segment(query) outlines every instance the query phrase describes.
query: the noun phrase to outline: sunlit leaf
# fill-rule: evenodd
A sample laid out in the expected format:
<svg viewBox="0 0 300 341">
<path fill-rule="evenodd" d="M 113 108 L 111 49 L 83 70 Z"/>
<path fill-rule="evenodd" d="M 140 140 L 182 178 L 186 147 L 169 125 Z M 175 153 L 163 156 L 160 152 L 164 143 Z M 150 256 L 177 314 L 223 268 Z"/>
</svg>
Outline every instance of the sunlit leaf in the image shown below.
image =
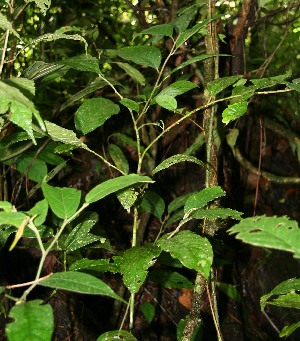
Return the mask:
<svg viewBox="0 0 300 341">
<path fill-rule="evenodd" d="M 296 329 L 300 328 L 300 321 L 296 323 L 292 323 L 291 325 L 287 326 L 284 327 L 281 331 L 279 335 L 281 337 L 286 337 L 292 334 Z"/>
</svg>

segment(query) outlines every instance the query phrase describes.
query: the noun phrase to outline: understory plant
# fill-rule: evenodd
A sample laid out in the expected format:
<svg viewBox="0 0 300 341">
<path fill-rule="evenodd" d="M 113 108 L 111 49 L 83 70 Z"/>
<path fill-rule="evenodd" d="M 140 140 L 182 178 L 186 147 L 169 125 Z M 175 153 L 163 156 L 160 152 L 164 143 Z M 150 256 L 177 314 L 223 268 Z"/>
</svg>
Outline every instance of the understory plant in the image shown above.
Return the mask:
<svg viewBox="0 0 300 341">
<path fill-rule="evenodd" d="M 35 39 L 21 35 L 17 28 L 19 14 L 36 6 L 36 11 L 43 15 L 52 8 L 50 1 L 25 1 L 19 6 L 7 5 L 7 15 L 0 13 L 0 26 L 3 31 L 0 92 L 0 119 L 1 126 L 0 159 L 3 166 L 0 223 L 0 246 L 12 252 L 22 240 L 27 240 L 25 246 L 39 250 L 40 256 L 35 276 L 30 282 L 14 284 L 4 282 L 1 287 L 2 297 L 12 302 L 8 315 L 11 321 L 6 326 L 7 340 L 51 340 L 54 329 L 54 318 L 51 304 L 32 297 L 33 290 L 40 286 L 53 289 L 53 296 L 58 289 L 84 294 L 108 296 L 126 306 L 123 322 L 118 330 L 108 331 L 99 336 L 98 340 L 134 340 L 135 307 L 136 297 L 149 277 L 159 279 L 162 274 L 158 269 L 168 255 L 166 275 L 173 278 L 174 286 L 190 282 L 171 267 L 170 263 L 177 261 L 182 268 L 195 272 L 194 294 L 191 311 L 178 328 L 178 340 L 194 340 L 201 323 L 201 304 L 205 291 L 212 294 L 211 307 L 218 339 L 222 339 L 219 323 L 215 283 L 213 239 L 217 231 L 230 221 L 239 221 L 227 231 L 245 243 L 292 252 L 295 258 L 300 258 L 300 233 L 297 223 L 285 217 L 258 216 L 250 218 L 242 218 L 242 213 L 221 205 L 225 192 L 218 184 L 217 155 L 220 142 L 227 143 L 236 159 L 240 157 L 236 144 L 239 132 L 237 128 L 229 129 L 228 125 L 246 114 L 249 103 L 257 96 L 278 91 L 300 91 L 299 81 L 286 74 L 265 78 L 246 78 L 241 75 L 219 77 L 219 60 L 228 56 L 219 53 L 216 26 L 220 19 L 210 1 L 185 8 L 170 23 L 151 26 L 134 35 L 132 45 L 113 49 L 94 49 L 89 43 L 87 33 L 74 26 L 60 28 L 52 33 L 45 33 Z M 124 250 L 113 249 L 107 235 L 97 227 L 102 215 L 96 209 L 111 196 L 115 196 L 125 212 L 131 217 L 131 232 L 130 245 Z M 161 175 L 167 173 L 173 165 L 186 162 L 195 164 L 205 172 L 205 183 L 202 189 L 167 200 L 168 196 L 156 187 Z M 74 188 L 55 185 L 67 166 L 69 158 L 79 149 L 97 160 L 103 174 L 101 181 L 85 191 Z M 165 136 L 179 125 L 196 117 L 203 118 L 202 132 L 184 152 L 163 159 L 158 156 L 158 145 Z M 58 41 L 67 41 L 82 47 L 82 53 L 51 61 L 30 59 L 30 64 L 16 76 L 3 71 L 8 63 L 12 71 L 20 58 L 27 64 L 26 57 L 41 44 L 44 48 Z M 300 279 L 292 279 L 282 283 L 261 298 L 262 310 L 267 304 L 299 308 Z M 44 112 L 42 94 L 47 94 L 49 87 L 64 86 L 64 81 L 78 72 L 86 82 L 80 90 L 64 99 L 63 91 L 59 92 L 63 99 L 60 107 Z M 89 135 L 107 127 L 106 123 L 124 121 L 125 129 L 119 127 L 109 135 L 105 150 L 101 152 L 89 144 Z M 187 42 L 195 38 L 204 38 L 206 52 L 197 52 L 175 66 L 170 62 L 183 51 Z M 24 195 L 24 204 L 17 208 L 7 190 L 8 174 L 13 170 L 13 177 L 20 173 L 20 182 L 14 187 Z M 126 297 L 114 291 L 100 277 L 105 273 L 111 273 L 122 277 L 122 282 L 129 293 Z M 182 96 L 203 92 L 203 102 L 194 109 L 180 105 Z M 62 269 L 54 273 L 45 271 L 45 262 L 52 252 L 58 252 Z M 161 226 L 154 240 L 145 242 L 145 229 L 152 216 Z M 203 84 L 199 85 L 192 81 L 191 75 L 183 72 L 186 68 L 196 65 L 203 70 Z M 108 249 L 111 257 L 95 259 L 85 250 Z M 281 336 L 289 336 L 300 324 L 296 323 L 281 330 Z M 150 303 L 143 311 L 149 322 L 153 317 L 153 307 Z M 205 159 L 201 160 L 195 156 L 203 144 L 206 148 Z M 206 18 L 193 18 L 201 7 L 206 8 Z M 66 114 L 68 118 L 65 122 L 59 122 L 58 117 Z M 227 135 L 221 138 L 221 129 Z M 21 189 L 25 182 L 26 193 Z"/>
</svg>

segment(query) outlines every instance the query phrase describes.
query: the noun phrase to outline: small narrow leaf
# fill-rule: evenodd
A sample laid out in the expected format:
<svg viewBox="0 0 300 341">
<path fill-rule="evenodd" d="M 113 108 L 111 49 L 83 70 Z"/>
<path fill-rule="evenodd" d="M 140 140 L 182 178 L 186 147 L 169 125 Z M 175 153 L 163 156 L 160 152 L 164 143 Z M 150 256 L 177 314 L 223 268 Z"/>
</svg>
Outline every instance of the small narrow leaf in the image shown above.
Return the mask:
<svg viewBox="0 0 300 341">
<path fill-rule="evenodd" d="M 193 211 L 197 209 L 202 208 L 208 204 L 209 202 L 214 200 L 220 197 L 225 196 L 225 192 L 218 186 L 213 186 L 215 187 L 210 187 L 206 188 L 199 192 L 190 196 L 187 200 L 184 207 L 185 216 L 187 216 Z"/>
<path fill-rule="evenodd" d="M 204 219 L 204 218 L 209 220 L 222 219 L 230 218 L 238 220 L 242 220 L 241 216 L 243 213 L 227 208 L 213 208 L 211 209 L 198 209 L 189 216 L 193 218 L 194 219 Z"/>
<path fill-rule="evenodd" d="M 108 296 L 126 303 L 126 301 L 119 296 L 105 283 L 99 279 L 91 275 L 85 273 L 68 271 L 66 272 L 58 272 L 53 274 L 49 277 L 39 283 L 39 285 L 48 287 L 80 293 L 86 294 L 97 295 L 101 295 Z"/>
<path fill-rule="evenodd" d="M 134 34 L 134 38 L 140 35 L 148 34 L 149 35 L 158 35 L 172 37 L 173 33 L 173 26 L 169 24 L 159 24 L 161 25 L 156 25 L 148 28 L 138 33 L 136 33 Z"/>
<path fill-rule="evenodd" d="M 91 260 L 86 258 L 83 258 L 79 260 L 74 262 L 69 268 L 70 271 L 76 271 L 89 272 L 87 271 L 96 272 L 100 272 L 100 273 L 109 271 L 112 272 L 116 272 L 117 270 L 113 263 L 112 262 L 111 264 L 109 259 L 95 259 Z"/>
<path fill-rule="evenodd" d="M 36 144 L 35 138 L 33 134 L 32 123 L 32 110 L 26 106 L 18 102 L 12 102 L 11 105 L 10 109 L 12 114 L 9 118 L 11 122 L 17 125 L 21 128 L 26 131 L 34 143 Z"/>
<path fill-rule="evenodd" d="M 220 78 L 214 80 L 208 83 L 207 86 L 209 93 L 213 96 L 215 96 L 222 91 L 228 87 L 233 84 L 241 78 L 243 77 L 241 76 L 237 75 L 239 76 L 232 76 Z"/>
<path fill-rule="evenodd" d="M 130 47 L 125 47 L 118 50 L 118 53 L 119 57 L 124 58 L 122 59 L 128 60 L 140 65 L 147 66 L 154 68 L 155 68 L 157 71 L 161 63 L 161 54 L 159 49 L 155 47 L 151 46 L 128 46 Z"/>
<path fill-rule="evenodd" d="M 52 211 L 60 218 L 64 219 L 69 217 L 73 215 L 77 210 L 79 206 L 81 196 L 81 192 L 74 188 L 68 188 L 54 187 L 44 183 L 42 185 L 42 191 L 50 206 Z"/>
<path fill-rule="evenodd" d="M 152 175 L 153 175 L 164 169 L 166 169 L 172 166 L 173 165 L 178 163 L 187 161 L 195 163 L 201 166 L 205 167 L 205 164 L 201 161 L 195 157 L 182 154 L 178 154 L 173 156 L 165 160 L 160 164 L 152 171 Z"/>
<path fill-rule="evenodd" d="M 129 165 L 127 160 L 126 157 L 123 152 L 117 145 L 113 144 L 109 144 L 108 146 L 108 150 L 109 154 L 117 168 L 118 168 L 126 174 L 128 174 L 129 170 Z"/>
<path fill-rule="evenodd" d="M 136 174 L 129 174 L 131 175 L 122 176 L 112 179 L 106 181 L 98 185 L 91 190 L 87 195 L 85 201 L 88 203 L 92 203 L 97 201 L 103 198 L 108 195 L 116 192 L 132 185 L 140 183 L 153 183 L 154 181 L 150 178 L 146 176 L 140 176 Z"/>
<path fill-rule="evenodd" d="M 145 317 L 148 323 L 149 324 L 150 324 L 155 316 L 155 307 L 149 302 L 145 302 L 141 304 L 140 309 Z"/>
<path fill-rule="evenodd" d="M 47 121 L 45 121 L 45 125 L 48 133 L 51 138 L 55 141 L 58 141 L 63 143 L 72 145 L 77 147 L 81 147 L 83 148 L 86 146 L 81 140 L 77 138 L 75 133 L 71 130 L 66 129 L 59 126 L 51 122 Z"/>
<path fill-rule="evenodd" d="M 300 321 L 296 323 L 292 323 L 291 325 L 287 326 L 284 327 L 281 331 L 279 335 L 281 337 L 286 337 L 292 334 L 296 329 L 300 328 Z"/>
<path fill-rule="evenodd" d="M 161 94 L 163 95 L 158 95 L 155 99 L 157 103 L 157 104 L 166 109 L 171 111 L 175 111 L 177 108 L 177 102 L 175 98 L 169 95 L 165 95 Z"/>
<path fill-rule="evenodd" d="M 247 111 L 248 103 L 245 101 L 241 102 L 238 102 L 231 104 L 223 111 L 222 116 L 222 122 L 226 124 L 240 117 Z"/>
<path fill-rule="evenodd" d="M 32 300 L 15 306 L 14 306 L 9 313 L 9 317 L 14 320 L 14 321 L 6 325 L 6 333 L 9 341 L 27 341 L 31 340 L 38 341 L 51 341 L 54 328 L 54 321 L 52 309 L 50 304 L 43 304 L 43 300 Z"/>
<path fill-rule="evenodd" d="M 116 63 L 119 67 L 123 69 L 130 77 L 142 86 L 145 86 L 146 81 L 145 80 L 144 76 L 135 68 L 127 63 L 123 63 L 119 62 L 117 63 Z"/>
<path fill-rule="evenodd" d="M 159 95 L 157 96 L 167 95 L 173 97 L 175 97 L 193 89 L 199 86 L 195 83 L 189 81 L 181 80 L 182 81 L 177 81 L 173 83 L 161 91 Z"/>
<path fill-rule="evenodd" d="M 170 239 L 168 239 L 168 235 L 164 236 L 158 240 L 157 245 L 163 250 L 170 253 L 172 257 L 177 259 L 186 267 L 201 272 L 203 276 L 207 279 L 209 278 L 213 257 L 213 253 L 212 248 L 208 240 L 190 231 L 186 230 L 180 232 Z"/>
<path fill-rule="evenodd" d="M 84 134 L 86 134 L 94 130 L 104 124 L 104 122 L 112 116 L 118 114 L 120 109 L 118 105 L 113 103 L 111 100 L 103 98 L 93 98 L 85 101 L 79 108 L 76 112 L 74 117 L 76 129 L 80 131 Z"/>
<path fill-rule="evenodd" d="M 123 279 L 124 283 L 131 293 L 137 293 L 139 289 L 144 282 L 146 278 L 148 270 L 155 262 L 161 251 L 159 248 L 151 244 L 147 244 L 143 246 L 136 246 L 129 249 L 124 252 L 122 256 L 122 261 L 121 265 L 120 270 L 123 275 Z"/>
<path fill-rule="evenodd" d="M 235 225 L 228 230 L 229 234 L 237 233 L 236 238 L 250 244 L 262 247 L 267 247 L 292 252 L 295 258 L 300 258 L 300 230 L 296 221 L 290 220 L 286 217 L 276 217 L 256 216 L 258 217 L 247 218 Z"/>
<path fill-rule="evenodd" d="M 120 103 L 129 109 L 135 111 L 135 112 L 139 112 L 139 103 L 136 102 L 130 99 L 124 98 L 123 97 L 120 101 Z"/>
</svg>

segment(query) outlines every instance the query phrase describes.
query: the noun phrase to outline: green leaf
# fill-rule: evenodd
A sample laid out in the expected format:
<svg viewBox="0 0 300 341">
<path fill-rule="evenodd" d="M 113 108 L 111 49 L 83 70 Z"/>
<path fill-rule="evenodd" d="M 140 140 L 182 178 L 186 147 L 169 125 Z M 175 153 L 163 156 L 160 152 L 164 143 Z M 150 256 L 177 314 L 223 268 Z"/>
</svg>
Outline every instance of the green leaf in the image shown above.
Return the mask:
<svg viewBox="0 0 300 341">
<path fill-rule="evenodd" d="M 213 253 L 212 248 L 208 240 L 190 231 L 186 230 L 185 231 L 181 231 L 172 238 L 168 240 L 168 235 L 164 236 L 158 240 L 157 245 L 163 250 L 170 253 L 172 257 L 177 259 L 187 268 L 195 270 L 199 272 L 207 279 L 209 278 L 213 257 Z"/>
<path fill-rule="evenodd" d="M 51 0 L 25 0 L 26 3 L 33 2 L 38 6 L 41 11 L 43 15 L 46 15 L 47 10 L 50 8 L 51 4 Z"/>
<path fill-rule="evenodd" d="M 27 220 L 27 216 L 23 213 L 19 212 L 7 212 L 1 211 L 0 214 L 0 225 L 10 225 L 14 226 L 18 228 L 22 225 L 23 222 Z M 2 234 L 2 231 L 1 232 Z"/>
<path fill-rule="evenodd" d="M 156 193 L 152 191 L 146 191 L 146 192 L 140 205 L 145 211 L 150 213 L 152 214 L 159 219 L 161 219 L 163 214 L 165 210 L 165 205 L 164 201 L 161 196 L 160 196 Z"/>
<path fill-rule="evenodd" d="M 184 215 L 184 211 L 183 209 L 178 211 L 169 218 L 166 223 L 166 226 L 169 226 L 178 221 L 183 219 Z"/>
<path fill-rule="evenodd" d="M 110 331 L 106 332 L 100 336 L 98 337 L 97 341 L 137 341 L 137 340 L 130 332 L 123 330 L 118 330 L 114 331 Z"/>
<path fill-rule="evenodd" d="M 33 216 L 37 215 L 34 221 L 35 226 L 39 226 L 43 224 L 46 220 L 47 215 L 48 211 L 48 203 L 46 199 L 45 199 L 36 203 L 34 207 L 32 207 L 28 212 L 27 210 L 27 215 L 32 217 Z"/>
<path fill-rule="evenodd" d="M 144 282 L 146 278 L 148 270 L 155 262 L 157 258 L 161 252 L 161 250 L 152 244 L 145 244 L 147 245 L 133 247 L 125 251 L 122 256 L 122 261 L 120 266 L 120 270 L 123 275 L 123 281 L 124 283 L 131 293 L 138 293 L 139 289 Z"/>
<path fill-rule="evenodd" d="M 189 289 L 193 289 L 194 287 L 193 283 L 191 282 L 185 277 L 177 272 L 167 270 L 163 269 L 163 270 L 158 269 L 158 270 L 154 269 L 153 271 L 149 272 L 147 279 L 155 283 L 161 284 L 162 285 L 166 288 L 170 289 L 175 288 L 180 289 L 184 288 Z"/>
<path fill-rule="evenodd" d="M 134 33 L 133 38 L 135 39 L 137 36 L 146 34 L 151 35 L 158 35 L 172 37 L 173 35 L 173 26 L 169 24 L 159 24 L 161 25 L 156 25 L 148 28 L 138 33 Z"/>
<path fill-rule="evenodd" d="M 57 71 L 63 68 L 65 66 L 51 63 L 46 63 L 42 61 L 35 61 L 28 68 L 27 67 L 23 73 L 24 76 L 32 82 L 40 78 L 44 77 Z M 67 67 L 66 70 L 64 71 L 67 71 Z"/>
<path fill-rule="evenodd" d="M 65 59 L 60 61 L 56 61 L 57 64 L 61 64 L 66 65 L 80 71 L 84 71 L 93 72 L 99 74 L 100 74 L 99 64 L 98 59 L 87 54 L 83 54 L 81 55 L 75 56 L 71 58 Z"/>
<path fill-rule="evenodd" d="M 77 210 L 79 206 L 81 196 L 81 192 L 74 188 L 67 188 L 55 187 L 51 186 L 46 183 L 42 183 L 42 189 L 43 193 L 49 204 L 52 211 L 60 218 L 65 219 L 72 216 Z"/>
<path fill-rule="evenodd" d="M 131 46 L 122 48 L 118 50 L 118 56 L 122 58 L 123 59 L 128 60 L 140 65 L 147 66 L 154 68 L 155 68 L 157 71 L 161 63 L 161 54 L 159 49 L 155 47 L 151 46 L 144 46 L 140 45 L 142 46 Z"/>
<path fill-rule="evenodd" d="M 242 116 L 247 110 L 248 104 L 246 101 L 241 101 L 243 102 L 238 102 L 231 104 L 223 111 L 222 116 L 222 122 L 226 124 Z"/>
<path fill-rule="evenodd" d="M 177 48 L 181 46 L 183 44 L 191 37 L 195 34 L 201 30 L 199 29 L 205 28 L 209 22 L 210 22 L 216 19 L 218 17 L 216 16 L 215 18 L 207 19 L 203 21 L 200 23 L 198 23 L 191 28 L 179 34 L 179 35 L 176 41 L 176 46 Z"/>
<path fill-rule="evenodd" d="M 292 325 L 286 326 L 281 330 L 281 331 L 279 335 L 281 337 L 286 337 L 292 334 L 296 329 L 300 327 L 300 320 L 299 322 L 291 324 Z"/>
<path fill-rule="evenodd" d="M 139 112 L 139 103 L 136 102 L 130 99 L 124 98 L 123 97 L 120 101 L 120 103 L 129 109 L 134 111 Z"/>
<path fill-rule="evenodd" d="M 205 60 L 216 56 L 229 56 L 225 54 L 203 54 L 201 55 L 200 55 L 193 57 L 182 63 L 178 66 L 172 70 L 171 71 L 168 75 L 170 75 L 179 70 L 193 63 L 195 63 L 199 61 Z"/>
<path fill-rule="evenodd" d="M 21 39 L 21 38 L 17 31 L 13 28 L 12 24 L 1 12 L 0 14 L 0 28 L 5 30 L 9 30 L 12 33 L 18 38 Z"/>
<path fill-rule="evenodd" d="M 215 96 L 222 91 L 228 87 L 233 84 L 241 78 L 243 77 L 239 75 L 237 76 L 232 76 L 220 78 L 216 79 L 212 81 L 207 84 L 207 88 L 209 92 L 212 96 Z"/>
<path fill-rule="evenodd" d="M 18 102 L 12 102 L 10 108 L 12 114 L 10 115 L 9 120 L 27 132 L 30 137 L 35 144 L 36 144 L 34 134 L 33 136 L 32 121 L 32 110 L 26 106 Z"/>
<path fill-rule="evenodd" d="M 0 201 L 0 209 L 1 209 L 5 212 L 11 212 L 13 208 L 13 206 L 10 202 L 6 201 Z"/>
<path fill-rule="evenodd" d="M 33 300 L 25 303 L 19 304 L 14 306 L 11 310 L 9 314 L 10 318 L 14 319 L 14 321 L 6 325 L 6 333 L 9 341 L 51 341 L 54 328 L 54 321 L 52 309 L 50 304 L 43 304 L 43 300 Z"/>
<path fill-rule="evenodd" d="M 300 279 L 296 278 L 292 278 L 280 283 L 280 284 L 275 287 L 272 291 L 267 294 L 263 295 L 260 299 L 261 310 L 262 309 L 263 310 L 268 302 L 269 298 L 274 295 L 275 296 L 284 295 L 291 292 L 300 291 Z"/>
<path fill-rule="evenodd" d="M 114 193 L 127 187 L 140 183 L 153 183 L 154 181 L 150 178 L 146 176 L 140 176 L 136 174 L 129 174 L 131 175 L 122 176 L 108 180 L 98 185 L 91 190 L 86 196 L 85 201 L 88 203 L 92 203 L 97 201 L 105 197 L 110 194 Z"/>
<path fill-rule="evenodd" d="M 274 217 L 259 216 L 255 217 L 244 219 L 240 222 L 229 229 L 228 232 L 231 234 L 237 233 L 236 238 L 241 240 L 246 243 L 262 247 L 267 247 L 292 252 L 295 258 L 300 258 L 300 231 L 297 221 L 289 220 L 286 216 L 280 217 Z"/>
<path fill-rule="evenodd" d="M 16 78 L 17 77 L 12 77 L 3 81 L 5 82 L 5 83 L 20 90 L 27 98 L 31 100 L 34 98 L 35 94 L 35 85 L 34 81 L 27 78 L 22 77 Z"/>
<path fill-rule="evenodd" d="M 94 92 L 99 89 L 104 88 L 102 87 L 108 86 L 108 83 L 102 80 L 97 78 L 96 80 L 82 90 L 80 91 L 75 94 L 70 98 L 61 106 L 60 111 L 62 111 L 66 108 L 70 106 L 74 103 L 80 100 L 84 97 Z M 110 83 L 113 85 L 120 85 L 120 83 L 112 80 L 110 80 Z"/>
<path fill-rule="evenodd" d="M 267 302 L 268 304 L 277 306 L 291 308 L 300 309 L 300 294 L 294 293 L 287 293 L 289 294 L 281 295 L 274 299 Z"/>
<path fill-rule="evenodd" d="M 155 99 L 157 104 L 166 109 L 171 111 L 175 111 L 177 107 L 177 102 L 175 98 L 169 95 L 158 95 Z"/>
<path fill-rule="evenodd" d="M 235 285 L 230 284 L 222 282 L 217 282 L 217 287 L 223 292 L 230 298 L 237 301 L 238 303 L 242 302 L 241 295 L 237 288 L 237 286 Z"/>
<path fill-rule="evenodd" d="M 75 114 L 75 119 L 74 117 L 76 129 L 80 131 L 84 134 L 86 134 L 94 130 L 100 126 L 104 124 L 104 122 L 112 116 L 118 114 L 120 109 L 118 105 L 113 103 L 111 100 L 103 98 L 94 98 L 90 99 L 87 99 L 78 109 Z"/>
<path fill-rule="evenodd" d="M 144 76 L 135 68 L 127 63 L 123 63 L 120 62 L 116 63 L 119 67 L 123 69 L 130 77 L 142 86 L 145 86 L 146 82 Z"/>
<path fill-rule="evenodd" d="M 80 221 L 72 230 L 64 242 L 64 249 L 67 251 L 74 251 L 94 242 L 98 241 L 101 237 L 89 233 L 92 228 L 98 220 L 98 214 L 94 212 L 86 212 L 79 217 Z"/>
<path fill-rule="evenodd" d="M 227 208 L 213 208 L 211 209 L 197 209 L 197 210 L 188 216 L 192 217 L 194 219 L 203 219 L 205 218 L 209 220 L 222 219 L 230 218 L 238 220 L 242 220 L 241 215 L 244 213 L 238 211 Z"/>
<path fill-rule="evenodd" d="M 84 294 L 101 295 L 108 296 L 126 303 L 126 301 L 119 296 L 105 283 L 99 279 L 91 275 L 85 273 L 68 271 L 66 272 L 58 272 L 53 274 L 49 277 L 39 283 L 39 285 L 53 288 L 58 289 L 70 291 Z"/>
<path fill-rule="evenodd" d="M 51 122 L 47 121 L 45 121 L 45 125 L 48 133 L 51 138 L 55 141 L 58 141 L 63 143 L 72 145 L 78 147 L 85 148 L 86 146 L 81 140 L 77 138 L 75 133 L 71 130 L 66 129 L 59 126 Z"/>
<path fill-rule="evenodd" d="M 108 144 L 108 150 L 109 154 L 117 168 L 118 168 L 126 174 L 128 174 L 129 170 L 129 165 L 127 160 L 126 157 L 123 152 L 117 145 L 113 144 Z"/>
<path fill-rule="evenodd" d="M 163 96 L 161 95 L 175 97 L 193 89 L 199 86 L 195 83 L 189 81 L 181 80 L 182 81 L 177 81 L 173 83 L 167 87 L 163 89 L 155 99 L 159 96 Z"/>
<path fill-rule="evenodd" d="M 168 158 L 161 163 L 152 171 L 152 175 L 156 174 L 157 173 L 162 170 L 166 169 L 178 163 L 187 161 L 196 163 L 197 164 L 201 166 L 205 167 L 205 164 L 201 161 L 195 157 L 182 154 L 178 154 Z"/>
<path fill-rule="evenodd" d="M 112 272 L 118 272 L 119 269 L 112 263 L 111 264 L 109 259 L 102 259 L 92 260 L 85 258 L 83 258 L 79 260 L 74 262 L 69 268 L 70 271 L 80 271 L 85 272 L 89 271 L 96 272 L 100 272 L 100 273 L 109 271 Z"/>
<path fill-rule="evenodd" d="M 184 208 L 185 216 L 188 216 L 192 211 L 205 207 L 209 202 L 214 200 L 220 197 L 225 196 L 225 192 L 219 186 L 215 186 L 213 187 L 205 188 L 199 192 L 192 195 L 188 198 L 185 204 Z"/>
<path fill-rule="evenodd" d="M 19 172 L 23 174 L 28 176 L 29 179 L 36 182 L 40 182 L 47 175 L 48 169 L 46 163 L 42 161 L 39 159 L 34 159 L 30 156 L 26 156 L 24 155 L 17 160 L 16 167 Z M 27 174 L 25 174 L 27 170 L 28 170 Z"/>
<path fill-rule="evenodd" d="M 188 198 L 192 195 L 197 193 L 198 192 L 194 192 L 192 193 L 188 193 L 178 197 L 171 201 L 168 207 L 168 213 L 169 215 L 180 208 L 184 206 Z"/>
<path fill-rule="evenodd" d="M 195 5 L 197 4 L 192 4 L 194 5 L 180 9 L 180 12 L 177 18 L 170 23 L 172 23 L 174 27 L 176 27 L 179 32 L 180 33 L 181 33 L 186 30 L 190 23 L 195 17 L 198 11 L 198 6 Z"/>
<path fill-rule="evenodd" d="M 123 207 L 125 209 L 129 212 L 128 213 L 130 212 L 130 208 L 133 206 L 137 199 L 139 195 L 139 191 L 133 187 L 131 188 L 126 188 L 117 192 L 116 194 L 119 201 Z"/>
<path fill-rule="evenodd" d="M 149 302 L 145 302 L 140 305 L 140 309 L 148 323 L 149 324 L 150 324 L 155 316 L 155 307 Z"/>
</svg>

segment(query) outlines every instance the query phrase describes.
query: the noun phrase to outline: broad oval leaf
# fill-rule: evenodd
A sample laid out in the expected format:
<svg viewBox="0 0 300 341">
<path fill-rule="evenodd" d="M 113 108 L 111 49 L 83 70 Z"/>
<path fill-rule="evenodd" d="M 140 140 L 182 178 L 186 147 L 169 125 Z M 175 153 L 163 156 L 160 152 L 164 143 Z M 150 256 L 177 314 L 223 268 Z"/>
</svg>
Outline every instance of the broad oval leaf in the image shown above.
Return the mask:
<svg viewBox="0 0 300 341">
<path fill-rule="evenodd" d="M 23 154 L 23 156 L 19 158 L 16 164 L 16 168 L 17 168 L 19 172 L 25 175 L 31 180 L 35 182 L 39 182 L 43 180 L 43 178 L 47 175 L 48 171 L 48 169 L 46 163 L 42 161 L 38 158 L 34 159 L 33 158 L 32 156 L 26 155 Z"/>
<path fill-rule="evenodd" d="M 226 124 L 242 116 L 247 110 L 248 103 L 245 101 L 241 101 L 243 102 L 238 102 L 231 104 L 223 111 L 222 116 L 222 122 Z"/>
<path fill-rule="evenodd" d="M 76 129 L 80 131 L 84 134 L 86 134 L 94 130 L 100 126 L 104 124 L 104 122 L 112 116 L 118 114 L 120 109 L 118 105 L 113 103 L 111 100 L 103 98 L 93 98 L 87 100 L 80 106 L 76 112 L 74 117 Z"/>
<path fill-rule="evenodd" d="M 128 60 L 140 65 L 147 66 L 154 68 L 155 68 L 157 71 L 161 63 L 161 54 L 159 49 L 155 47 L 151 46 L 145 46 L 139 45 L 141 46 L 131 46 L 122 48 L 118 50 L 118 56 L 122 58 L 123 59 Z"/>
<path fill-rule="evenodd" d="M 225 192 L 219 186 L 215 186 L 213 187 L 209 187 L 202 190 L 201 191 L 190 196 L 187 200 L 184 207 L 185 217 L 186 218 L 191 212 L 200 208 L 202 208 L 206 205 L 211 201 L 223 196 L 225 196 Z"/>
<path fill-rule="evenodd" d="M 243 76 L 232 76 L 220 78 L 216 79 L 212 81 L 207 84 L 207 88 L 210 94 L 213 96 L 217 95 L 219 93 L 228 87 L 233 84 Z"/>
<path fill-rule="evenodd" d="M 144 282 L 147 276 L 148 270 L 155 262 L 157 258 L 161 252 L 160 248 L 157 247 L 152 244 L 147 244 L 143 246 L 136 246 L 129 249 L 124 252 L 122 256 L 122 261 L 120 266 L 120 270 L 123 275 L 123 279 L 124 283 L 131 293 L 137 293 L 139 289 Z"/>
<path fill-rule="evenodd" d="M 27 132 L 30 137 L 35 144 L 36 144 L 35 138 L 33 134 L 32 121 L 32 114 L 33 114 L 32 110 L 28 107 L 18 102 L 12 102 L 10 107 L 11 113 L 9 120 Z"/>
<path fill-rule="evenodd" d="M 166 169 L 172 166 L 173 165 L 178 163 L 187 161 L 195 163 L 201 166 L 205 167 L 205 164 L 201 161 L 195 157 L 182 154 L 178 154 L 164 160 L 161 164 L 160 164 L 152 171 L 152 175 L 153 175 L 164 169 Z"/>
<path fill-rule="evenodd" d="M 157 245 L 163 250 L 170 253 L 172 257 L 178 259 L 186 268 L 193 269 L 199 272 L 207 279 L 209 278 L 213 257 L 213 253 L 211 245 L 207 239 L 187 230 L 181 231 L 172 238 L 168 240 L 168 235 L 163 236 L 162 238 L 158 240 Z"/>
<path fill-rule="evenodd" d="M 135 174 L 128 174 L 130 175 L 121 176 L 116 178 L 110 179 L 98 185 L 91 190 L 86 196 L 85 201 L 88 203 L 92 203 L 97 201 L 105 197 L 110 194 L 114 193 L 127 187 L 140 183 L 153 183 L 154 181 L 150 178 L 146 176 L 142 176 Z"/>
<path fill-rule="evenodd" d="M 119 296 L 105 283 L 99 279 L 91 275 L 85 273 L 68 271 L 66 272 L 58 272 L 53 274 L 49 277 L 39 282 L 39 285 L 53 288 L 58 289 L 70 291 L 84 294 L 101 295 L 108 296 L 121 301 L 127 303 L 126 301 Z"/>
<path fill-rule="evenodd" d="M 0 225 L 11 225 L 17 227 L 17 228 L 21 226 L 24 221 L 27 221 L 27 217 L 24 213 L 20 212 L 9 212 L 1 211 L 0 214 Z"/>
<path fill-rule="evenodd" d="M 48 210 L 48 201 L 45 199 L 36 203 L 35 206 L 30 209 L 27 213 L 31 217 L 36 215 L 34 222 L 35 226 L 39 226 L 43 224 L 45 221 L 47 216 Z"/>
<path fill-rule="evenodd" d="M 168 95 L 160 94 L 155 99 L 157 103 L 157 104 L 166 109 L 172 111 L 176 110 L 177 106 L 177 102 L 175 98 L 172 96 Z"/>
<path fill-rule="evenodd" d="M 6 325 L 6 333 L 9 341 L 51 341 L 54 328 L 54 321 L 52 309 L 50 304 L 46 304 L 41 300 L 32 300 L 30 301 L 16 305 L 12 308 L 9 314 L 10 318 L 14 319 L 14 321 Z"/>
<path fill-rule="evenodd" d="M 173 83 L 167 87 L 163 89 L 155 99 L 159 96 L 166 95 L 173 97 L 175 97 L 184 93 L 197 87 L 199 86 L 195 83 L 189 81 L 181 80 Z"/>
<path fill-rule="evenodd" d="M 274 217 L 258 216 L 244 219 L 227 231 L 231 234 L 237 233 L 236 238 L 241 240 L 246 243 L 262 247 L 267 247 L 292 252 L 295 258 L 300 258 L 300 230 L 297 222 L 293 220 L 290 220 L 286 217 Z"/>
<path fill-rule="evenodd" d="M 67 188 L 55 187 L 51 186 L 46 183 L 42 183 L 42 189 L 43 193 L 49 204 L 52 211 L 60 218 L 64 219 L 72 216 L 77 210 L 79 206 L 81 196 L 81 192 L 74 188 Z"/>
</svg>

